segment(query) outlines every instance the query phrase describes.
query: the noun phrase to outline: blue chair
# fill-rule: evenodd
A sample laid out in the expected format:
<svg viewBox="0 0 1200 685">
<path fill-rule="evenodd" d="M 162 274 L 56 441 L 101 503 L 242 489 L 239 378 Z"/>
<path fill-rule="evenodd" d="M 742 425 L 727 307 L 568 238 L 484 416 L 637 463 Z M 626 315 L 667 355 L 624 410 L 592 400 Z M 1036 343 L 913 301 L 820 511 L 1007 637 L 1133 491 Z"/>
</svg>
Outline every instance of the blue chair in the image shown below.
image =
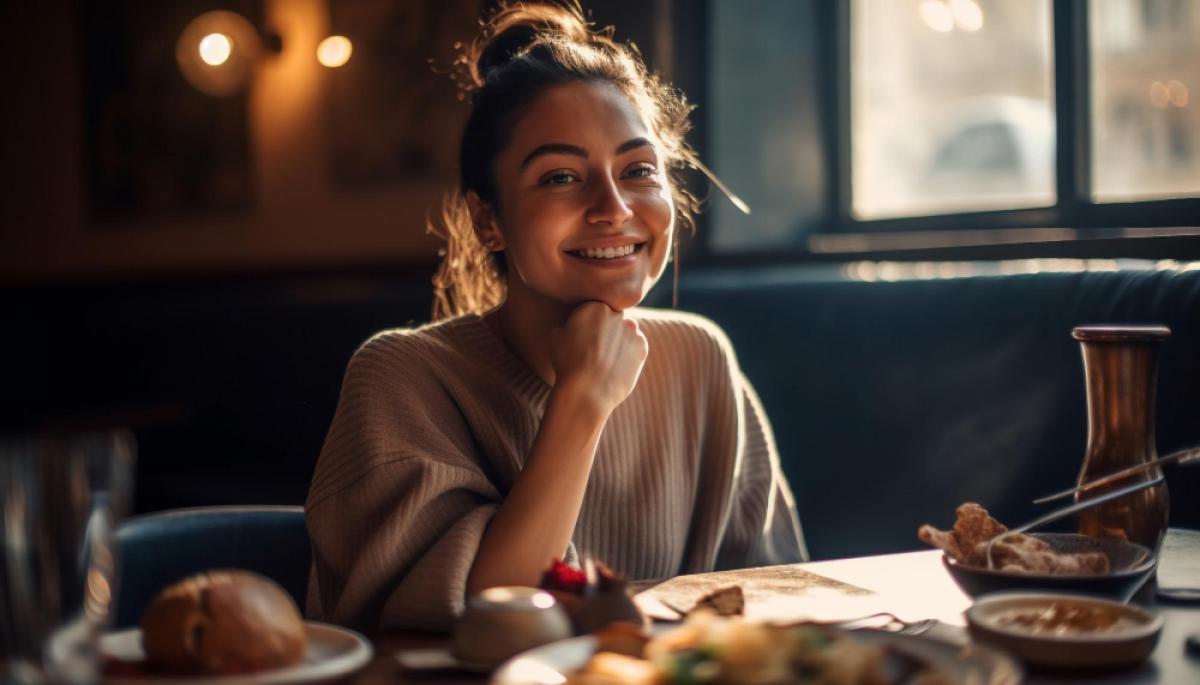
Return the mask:
<svg viewBox="0 0 1200 685">
<path fill-rule="evenodd" d="M 175 581 L 202 571 L 219 568 L 240 568 L 256 572 L 274 580 L 289 592 L 303 612 L 311 561 L 311 546 L 305 525 L 303 508 L 298 506 L 213 506 L 162 511 L 130 518 L 118 526 L 117 544 L 121 569 L 113 627 L 119 629 L 137 624 L 144 609 L 159 591 Z"/>
</svg>

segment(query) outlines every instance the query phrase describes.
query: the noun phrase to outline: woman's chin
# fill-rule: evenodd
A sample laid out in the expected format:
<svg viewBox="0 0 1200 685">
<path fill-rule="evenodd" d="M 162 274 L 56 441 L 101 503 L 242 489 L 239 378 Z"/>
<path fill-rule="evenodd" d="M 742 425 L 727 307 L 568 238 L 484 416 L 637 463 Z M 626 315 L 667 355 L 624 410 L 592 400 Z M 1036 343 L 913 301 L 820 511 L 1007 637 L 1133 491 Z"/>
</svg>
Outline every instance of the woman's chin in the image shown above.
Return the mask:
<svg viewBox="0 0 1200 685">
<path fill-rule="evenodd" d="M 598 301 L 603 302 L 616 311 L 623 311 L 635 307 L 641 302 L 644 297 L 643 293 L 639 291 L 624 291 L 618 292 L 608 291 L 610 292 L 597 293 L 594 297 L 586 298 L 586 301 Z"/>
</svg>

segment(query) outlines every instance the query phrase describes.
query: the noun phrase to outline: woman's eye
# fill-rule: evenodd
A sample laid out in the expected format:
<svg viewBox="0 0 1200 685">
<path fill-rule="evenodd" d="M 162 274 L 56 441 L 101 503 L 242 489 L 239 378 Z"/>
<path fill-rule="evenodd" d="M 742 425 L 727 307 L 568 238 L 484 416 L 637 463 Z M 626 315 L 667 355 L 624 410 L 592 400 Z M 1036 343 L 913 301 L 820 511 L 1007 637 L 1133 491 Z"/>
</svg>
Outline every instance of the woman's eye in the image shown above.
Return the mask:
<svg viewBox="0 0 1200 685">
<path fill-rule="evenodd" d="M 542 184 L 547 185 L 565 185 L 571 183 L 576 180 L 575 175 L 569 172 L 563 171 L 556 171 L 542 178 Z"/>
<path fill-rule="evenodd" d="M 651 178 L 657 173 L 657 169 L 653 165 L 645 164 L 634 167 L 626 173 L 626 177 L 631 178 Z"/>
</svg>

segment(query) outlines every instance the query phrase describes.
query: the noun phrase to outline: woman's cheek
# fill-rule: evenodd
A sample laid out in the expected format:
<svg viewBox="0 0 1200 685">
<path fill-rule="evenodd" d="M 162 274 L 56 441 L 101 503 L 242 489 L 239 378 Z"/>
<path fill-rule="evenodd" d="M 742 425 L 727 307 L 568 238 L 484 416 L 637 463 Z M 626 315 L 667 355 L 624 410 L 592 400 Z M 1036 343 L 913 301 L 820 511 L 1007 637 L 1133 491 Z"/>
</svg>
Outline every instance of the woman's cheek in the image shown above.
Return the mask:
<svg viewBox="0 0 1200 685">
<path fill-rule="evenodd" d="M 669 187 L 663 186 L 647 194 L 644 199 L 643 212 L 643 221 L 653 227 L 655 233 L 662 234 L 670 231 L 674 212 L 673 200 Z"/>
<path fill-rule="evenodd" d="M 674 206 L 668 191 L 665 198 L 659 197 L 648 210 L 648 214 L 645 218 L 646 224 L 651 225 L 657 241 L 656 252 L 661 251 L 661 255 L 664 259 L 672 240 L 674 229 Z"/>
</svg>

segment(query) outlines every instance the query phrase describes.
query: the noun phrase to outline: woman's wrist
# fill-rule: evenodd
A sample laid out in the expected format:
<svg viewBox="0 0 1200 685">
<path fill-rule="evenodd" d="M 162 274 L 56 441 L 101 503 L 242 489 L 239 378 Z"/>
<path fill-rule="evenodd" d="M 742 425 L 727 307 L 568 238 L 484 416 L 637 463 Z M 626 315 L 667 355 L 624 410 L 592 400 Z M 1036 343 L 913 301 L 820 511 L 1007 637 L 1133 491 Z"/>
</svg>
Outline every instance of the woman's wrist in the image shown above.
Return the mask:
<svg viewBox="0 0 1200 685">
<path fill-rule="evenodd" d="M 603 424 L 614 409 L 597 397 L 591 384 L 568 377 L 558 379 L 551 391 L 547 406 L 547 412 L 551 411 L 552 406 L 555 411 L 562 411 L 567 415 L 591 422 Z"/>
</svg>

